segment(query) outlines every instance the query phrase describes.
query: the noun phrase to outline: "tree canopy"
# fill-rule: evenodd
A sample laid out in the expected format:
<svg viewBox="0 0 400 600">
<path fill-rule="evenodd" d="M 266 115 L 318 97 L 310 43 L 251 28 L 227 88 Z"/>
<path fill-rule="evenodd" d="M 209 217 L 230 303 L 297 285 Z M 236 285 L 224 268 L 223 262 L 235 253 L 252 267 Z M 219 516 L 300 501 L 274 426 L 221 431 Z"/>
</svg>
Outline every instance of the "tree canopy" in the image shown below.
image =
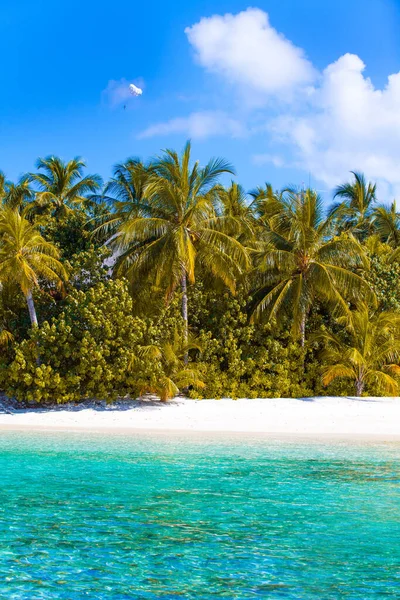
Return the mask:
<svg viewBox="0 0 400 600">
<path fill-rule="evenodd" d="M 247 191 L 234 177 L 234 167 L 223 158 L 213 158 L 202 164 L 194 158 L 190 141 L 180 153 L 168 148 L 149 161 L 133 156 L 115 165 L 108 181 L 88 172 L 82 158 L 66 160 L 53 156 L 37 159 L 36 170 L 11 183 L 0 171 L 0 377 L 2 390 L 26 402 L 78 401 L 87 396 L 111 399 L 127 394 L 157 393 L 164 400 L 180 392 L 194 396 L 269 396 L 323 394 L 372 394 L 397 392 L 399 380 L 400 258 L 400 216 L 395 202 L 381 203 L 376 184 L 357 171 L 352 171 L 348 182 L 338 184 L 331 198 L 321 198 L 315 190 L 288 186 L 278 190 L 269 182 Z"/>
</svg>

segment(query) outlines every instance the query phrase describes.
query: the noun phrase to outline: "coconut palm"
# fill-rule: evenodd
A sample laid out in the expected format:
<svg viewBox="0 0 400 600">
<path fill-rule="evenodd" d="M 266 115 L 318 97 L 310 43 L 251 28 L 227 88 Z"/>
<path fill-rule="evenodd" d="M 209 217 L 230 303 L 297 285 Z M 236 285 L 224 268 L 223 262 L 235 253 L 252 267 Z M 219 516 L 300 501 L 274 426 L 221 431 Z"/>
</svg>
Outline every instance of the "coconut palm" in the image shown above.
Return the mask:
<svg viewBox="0 0 400 600">
<path fill-rule="evenodd" d="M 258 220 L 265 226 L 269 219 L 279 210 L 282 199 L 286 191 L 286 188 L 279 191 L 274 189 L 270 183 L 265 183 L 265 186 L 260 186 L 250 191 L 249 194 L 252 199 L 251 207 Z"/>
<path fill-rule="evenodd" d="M 31 186 L 28 176 L 24 176 L 15 184 L 10 182 L 8 186 L 7 193 L 3 201 L 3 205 L 12 209 L 17 209 L 21 211 L 26 207 L 29 207 L 31 202 L 34 201 L 35 193 Z"/>
<path fill-rule="evenodd" d="M 82 159 L 78 158 L 65 162 L 57 157 L 52 156 L 38 159 L 36 166 L 39 172 L 30 174 L 28 179 L 38 187 L 32 211 L 38 214 L 49 212 L 56 218 L 63 218 L 75 206 L 84 206 L 87 201 L 89 195 L 97 193 L 101 186 L 102 181 L 99 175 L 83 175 L 83 171 L 86 165 Z"/>
<path fill-rule="evenodd" d="M 32 292 L 34 288 L 38 287 L 41 279 L 52 282 L 59 283 L 68 277 L 63 266 L 59 261 L 59 251 L 54 245 L 44 240 L 34 225 L 15 210 L 5 208 L 0 214 L 0 282 L 17 284 L 25 296 L 32 326 L 36 327 L 38 323 Z"/>
<path fill-rule="evenodd" d="M 275 213 L 268 221 L 269 225 L 255 258 L 255 280 L 254 301 L 252 317 L 253 321 L 263 317 L 269 320 L 288 314 L 292 317 L 293 334 L 300 335 L 302 346 L 305 342 L 305 332 L 307 316 L 313 304 L 318 301 L 326 304 L 339 314 L 349 315 L 349 299 L 356 299 L 362 296 L 372 299 L 373 295 L 367 284 L 352 270 L 368 267 L 368 261 L 358 241 L 350 234 L 344 234 L 338 238 L 330 238 L 334 225 L 335 213 L 324 219 L 321 197 L 314 191 L 308 189 L 304 191 L 289 190 L 283 195 L 281 200 L 273 199 Z"/>
<path fill-rule="evenodd" d="M 7 184 L 8 183 L 6 177 L 6 176 L 3 171 L 0 171 L 0 197 L 3 203 L 3 198 L 4 198 L 6 194 Z"/>
<path fill-rule="evenodd" d="M 336 214 L 339 227 L 339 231 L 346 231 L 351 230 L 357 238 L 364 239 L 368 234 L 371 228 L 371 218 L 376 198 L 376 185 L 366 181 L 364 174 L 352 171 L 354 178 L 353 183 L 346 183 L 337 187 L 335 191 L 334 198 L 340 199 L 340 202 L 333 205 L 329 214 Z"/>
<path fill-rule="evenodd" d="M 279 192 L 275 191 L 270 183 L 266 182 L 264 186 L 259 186 L 251 190 L 249 194 L 252 198 L 254 202 L 257 206 L 260 202 L 262 206 L 262 203 L 266 200 L 270 200 L 274 198 L 279 195 Z"/>
<path fill-rule="evenodd" d="M 218 180 L 223 173 L 233 173 L 232 167 L 223 159 L 213 159 L 203 168 L 197 162 L 191 164 L 191 146 L 188 141 L 180 157 L 175 151 L 166 150 L 153 166 L 153 171 L 145 188 L 145 204 L 138 214 L 129 215 L 121 226 L 113 242 L 113 246 L 120 255 L 115 268 L 115 275 L 138 280 L 150 276 L 154 277 L 156 285 L 165 287 L 168 298 L 180 286 L 182 294 L 182 314 L 185 325 L 185 340 L 188 334 L 187 286 L 195 281 L 195 272 L 198 267 L 209 272 L 233 290 L 236 277 L 247 268 L 248 258 L 246 250 L 232 235 L 236 220 L 229 216 L 218 215 L 215 206 L 219 189 Z M 241 233 L 238 225 L 236 233 Z"/>
<path fill-rule="evenodd" d="M 231 218 L 234 225 L 234 233 L 239 228 L 241 231 L 239 239 L 243 244 L 254 236 L 254 228 L 256 224 L 256 219 L 249 199 L 242 186 L 232 181 L 230 186 L 226 188 L 222 186 L 218 189 L 218 197 L 220 204 L 220 214 Z"/>
<path fill-rule="evenodd" d="M 323 370 L 323 382 L 326 386 L 336 378 L 344 378 L 354 381 L 357 396 L 362 395 L 366 384 L 377 384 L 384 394 L 394 395 L 398 394 L 398 383 L 397 378 L 400 374 L 400 315 L 396 313 L 382 312 L 372 312 L 364 302 L 351 314 L 351 319 L 346 322 L 340 320 L 341 324 L 345 325 L 348 335 L 346 340 L 327 331 L 318 336 L 327 345 L 323 353 L 323 357 L 327 365 Z"/>
<path fill-rule="evenodd" d="M 114 166 L 113 172 L 113 176 L 105 186 L 101 194 L 91 196 L 92 201 L 102 206 L 108 206 L 109 210 L 103 214 L 96 215 L 96 210 L 93 210 L 95 216 L 94 221 L 97 226 L 96 231 L 97 235 L 109 237 L 118 231 L 119 227 L 128 220 L 140 215 L 144 208 L 144 192 L 150 176 L 153 170 L 151 163 L 146 164 L 137 158 L 129 158 L 124 163 L 120 163 Z"/>
<path fill-rule="evenodd" d="M 28 175 L 22 176 L 16 184 L 6 179 L 4 173 L 0 172 L 0 201 L 2 206 L 20 210 L 29 202 L 33 200 L 34 196 L 34 192 L 31 187 Z"/>
<path fill-rule="evenodd" d="M 381 241 L 386 243 L 394 248 L 398 248 L 400 245 L 400 214 L 397 210 L 396 203 L 394 200 L 390 207 L 382 205 L 375 208 L 372 214 L 374 227 Z"/>
</svg>

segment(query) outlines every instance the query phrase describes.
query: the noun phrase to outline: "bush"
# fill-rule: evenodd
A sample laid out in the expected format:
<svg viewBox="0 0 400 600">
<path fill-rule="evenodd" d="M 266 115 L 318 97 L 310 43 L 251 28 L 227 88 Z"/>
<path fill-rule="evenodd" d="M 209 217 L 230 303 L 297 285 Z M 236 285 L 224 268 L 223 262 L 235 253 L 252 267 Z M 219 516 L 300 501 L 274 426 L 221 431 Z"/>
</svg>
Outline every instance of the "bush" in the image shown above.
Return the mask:
<svg viewBox="0 0 400 600">
<path fill-rule="evenodd" d="M 304 350 L 291 337 L 289 331 L 274 332 L 273 326 L 264 324 L 250 324 L 246 310 L 248 300 L 243 292 L 234 298 L 229 292 L 223 295 L 203 292 L 201 287 L 197 289 L 195 307 L 196 312 L 195 319 L 198 329 L 204 324 L 208 329 L 200 329 L 199 336 L 202 353 L 203 370 L 206 374 L 204 396 L 211 397 L 265 397 L 304 396 L 312 393 L 312 389 L 304 381 Z"/>
<path fill-rule="evenodd" d="M 58 246 L 62 253 L 63 258 L 68 260 L 75 254 L 89 249 L 93 242 L 91 238 L 91 233 L 87 226 L 87 222 L 88 218 L 84 211 L 77 209 L 67 214 L 64 218 L 57 218 L 48 214 L 38 220 L 42 233 L 45 238 Z"/>
<path fill-rule="evenodd" d="M 372 256 L 370 260 L 370 270 L 366 274 L 366 278 L 375 293 L 381 310 L 399 312 L 400 310 L 400 264 L 396 262 L 392 263 L 388 262 L 389 251 L 387 254 Z"/>
<path fill-rule="evenodd" d="M 90 397 L 112 400 L 119 396 L 129 394 L 135 397 L 148 390 L 165 397 L 180 384 L 193 397 L 300 397 L 314 395 L 338 395 L 353 394 L 352 385 L 345 381 L 336 381 L 326 388 L 322 387 L 319 343 L 310 343 L 305 351 L 292 337 L 289 322 L 278 328 L 276 324 L 250 324 L 247 312 L 248 298 L 242 290 L 237 297 L 204 289 L 201 283 L 191 288 L 189 302 L 196 343 L 190 351 L 190 361 L 187 369 L 182 362 L 182 350 L 179 334 L 182 330 L 179 296 L 168 307 L 161 300 L 153 318 L 135 317 L 135 303 L 125 282 L 109 280 L 105 271 L 89 282 L 85 265 L 92 265 L 93 255 L 89 250 L 76 265 L 76 284 L 82 289 L 75 289 L 59 305 L 59 313 L 37 329 L 30 330 L 27 338 L 7 350 L 0 373 L 3 390 L 19 399 L 41 403 L 77 401 Z M 316 310 L 309 318 L 310 332 L 325 327 L 326 316 Z"/>
<path fill-rule="evenodd" d="M 205 292 L 201 283 L 192 288 L 189 306 L 191 311 L 191 319 L 196 328 L 202 350 L 199 367 L 203 373 L 206 386 L 201 396 L 218 398 L 223 397 L 301 397 L 319 395 L 340 395 L 353 393 L 351 385 L 342 381 L 333 383 L 326 388 L 322 385 L 320 352 L 318 344 L 310 344 L 305 350 L 291 337 L 290 322 L 275 324 L 250 323 L 247 310 L 250 300 L 243 289 L 235 296 L 229 293 L 222 294 L 210 291 Z M 310 330 L 322 328 L 327 317 L 316 310 L 316 314 L 310 315 L 309 324 Z M 190 395 L 197 398 L 198 392 L 193 390 Z"/>
<path fill-rule="evenodd" d="M 144 321 L 132 315 L 132 301 L 125 283 L 120 281 L 101 283 L 86 291 L 74 291 L 67 297 L 64 311 L 50 322 L 45 322 L 42 327 L 30 331 L 29 337 L 15 346 L 13 360 L 7 365 L 3 365 L 2 374 L 3 386 L 8 394 L 20 400 L 36 401 L 41 403 L 77 401 L 90 396 L 108 400 L 127 393 L 135 396 L 147 389 L 152 389 L 163 375 L 162 365 L 158 360 L 149 361 L 139 357 L 137 350 L 141 343 L 149 343 L 146 337 L 149 327 Z"/>
</svg>

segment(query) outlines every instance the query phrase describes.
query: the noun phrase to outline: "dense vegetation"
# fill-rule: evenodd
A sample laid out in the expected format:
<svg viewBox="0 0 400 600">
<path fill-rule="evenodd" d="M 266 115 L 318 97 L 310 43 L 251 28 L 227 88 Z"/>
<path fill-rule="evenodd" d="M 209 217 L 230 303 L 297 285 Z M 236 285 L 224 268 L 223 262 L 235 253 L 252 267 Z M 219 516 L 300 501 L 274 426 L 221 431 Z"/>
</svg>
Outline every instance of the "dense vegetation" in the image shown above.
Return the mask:
<svg viewBox="0 0 400 600">
<path fill-rule="evenodd" d="M 202 167 L 191 159 L 191 146 L 187 143 L 181 155 L 169 149 L 147 164 L 134 157 L 114 167 L 112 179 L 104 184 L 99 176 L 85 174 L 85 165 L 78 157 L 66 163 L 55 157 L 38 160 L 37 170 L 12 183 L 0 175 L 0 299 L 1 389 L 18 399 L 40 403 L 74 401 L 92 397 L 112 400 L 121 395 L 153 392 L 166 400 L 181 391 L 194 397 L 265 397 L 325 394 L 397 394 L 400 370 L 400 216 L 394 203 L 389 207 L 379 203 L 375 185 L 367 182 L 362 174 L 353 173 L 349 182 L 338 186 L 332 205 L 326 209 L 314 189 L 274 189 L 269 183 L 248 193 L 235 182 L 224 188 L 220 176 L 235 173 L 231 165 L 219 158 Z"/>
</svg>

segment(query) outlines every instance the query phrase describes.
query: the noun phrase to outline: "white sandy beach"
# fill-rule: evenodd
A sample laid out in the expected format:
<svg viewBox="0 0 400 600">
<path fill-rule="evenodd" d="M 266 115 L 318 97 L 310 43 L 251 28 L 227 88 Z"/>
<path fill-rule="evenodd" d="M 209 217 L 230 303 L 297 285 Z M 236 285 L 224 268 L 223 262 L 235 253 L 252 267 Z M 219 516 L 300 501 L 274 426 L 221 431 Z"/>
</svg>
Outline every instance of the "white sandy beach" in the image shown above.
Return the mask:
<svg viewBox="0 0 400 600">
<path fill-rule="evenodd" d="M 28 429 L 114 431 L 135 432 L 145 431 L 170 432 L 199 432 L 248 433 L 274 435 L 286 435 L 319 437 L 324 436 L 386 437 L 400 440 L 400 398 L 352 398 L 324 397 L 324 398 L 290 399 L 191 400 L 179 398 L 165 404 L 153 399 L 140 401 L 120 402 L 115 405 L 77 406 L 61 406 L 54 409 L 13 410 L 13 414 L 0 413 L 0 429 Z"/>
</svg>

